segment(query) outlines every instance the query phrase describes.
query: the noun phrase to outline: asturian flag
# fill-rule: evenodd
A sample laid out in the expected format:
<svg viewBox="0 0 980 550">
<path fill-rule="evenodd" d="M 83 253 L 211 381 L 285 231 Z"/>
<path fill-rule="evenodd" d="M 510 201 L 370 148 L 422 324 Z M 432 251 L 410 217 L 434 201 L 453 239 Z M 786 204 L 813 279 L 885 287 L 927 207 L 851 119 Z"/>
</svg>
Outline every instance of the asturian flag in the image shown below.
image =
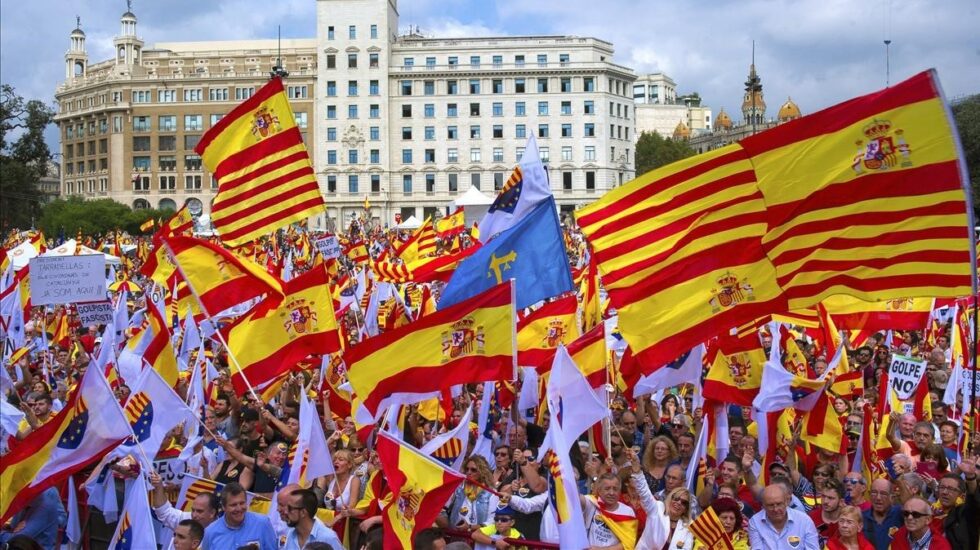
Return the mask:
<svg viewBox="0 0 980 550">
<path fill-rule="evenodd" d="M 93 461 L 97 460 L 131 434 L 131 429 L 101 370 L 89 367 L 64 407 L 55 417 L 30 434 L 0 461 L 0 523 L 4 522 L 47 488 L 55 485 Z"/>
<path fill-rule="evenodd" d="M 142 477 L 138 477 L 130 481 L 125 493 L 125 500 L 122 514 L 113 536 L 108 546 L 109 550 L 135 550 L 156 548 L 156 544 L 146 485 Z"/>
<path fill-rule="evenodd" d="M 548 176 L 541 160 L 535 137 L 532 133 L 528 139 L 523 156 L 511 175 L 479 224 L 481 240 L 487 242 L 499 233 L 512 227 L 529 213 L 535 206 L 552 197 Z"/>
</svg>

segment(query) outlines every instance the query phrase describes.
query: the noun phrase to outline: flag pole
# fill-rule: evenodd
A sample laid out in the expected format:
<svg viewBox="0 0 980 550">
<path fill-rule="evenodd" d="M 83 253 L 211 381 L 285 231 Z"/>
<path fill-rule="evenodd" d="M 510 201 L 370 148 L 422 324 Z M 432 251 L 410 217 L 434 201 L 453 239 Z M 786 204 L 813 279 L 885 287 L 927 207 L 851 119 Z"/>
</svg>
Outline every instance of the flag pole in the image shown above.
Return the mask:
<svg viewBox="0 0 980 550">
<path fill-rule="evenodd" d="M 246 384 L 249 391 L 255 399 L 261 401 L 260 397 L 246 376 L 243 369 L 226 341 L 220 330 L 217 330 L 217 326 L 190 280 L 187 277 L 175 254 L 167 241 L 164 239 L 161 243 L 165 248 L 169 257 L 176 267 L 176 268 L 187 284 L 191 292 L 205 316 L 215 329 L 215 333 L 227 352 L 229 358 L 234 364 Z"/>
</svg>

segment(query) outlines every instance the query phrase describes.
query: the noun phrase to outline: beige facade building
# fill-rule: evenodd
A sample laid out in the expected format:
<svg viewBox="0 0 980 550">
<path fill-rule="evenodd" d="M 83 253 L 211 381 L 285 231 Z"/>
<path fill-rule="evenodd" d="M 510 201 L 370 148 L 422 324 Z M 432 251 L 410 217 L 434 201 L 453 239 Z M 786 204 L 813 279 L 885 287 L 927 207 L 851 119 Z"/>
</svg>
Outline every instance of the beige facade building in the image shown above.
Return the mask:
<svg viewBox="0 0 980 550">
<path fill-rule="evenodd" d="M 700 96 L 676 96 L 676 82 L 664 73 L 653 73 L 639 76 L 633 85 L 633 98 L 635 105 L 636 129 L 636 139 L 642 132 L 655 132 L 664 137 L 671 138 L 675 136 L 675 131 L 688 132 L 688 137 L 710 132 L 712 125 L 712 111 L 710 107 L 702 106 Z"/>
<path fill-rule="evenodd" d="M 193 149 L 204 132 L 267 81 L 271 70 L 279 63 L 279 45 L 276 40 L 209 42 L 159 43 L 147 48 L 137 34 L 137 17 L 128 11 L 121 16 L 121 33 L 113 39 L 115 57 L 89 65 L 84 33 L 79 26 L 71 32 L 69 49 L 65 56 L 66 78 L 56 91 L 58 110 L 55 119 L 61 133 L 61 196 L 79 195 L 88 199 L 110 198 L 135 208 L 178 208 L 186 204 L 195 215 L 208 214 L 217 186 Z M 308 143 L 312 143 L 316 66 L 315 39 L 281 41 L 281 64 L 290 74 L 284 81 L 298 121 Z"/>
</svg>

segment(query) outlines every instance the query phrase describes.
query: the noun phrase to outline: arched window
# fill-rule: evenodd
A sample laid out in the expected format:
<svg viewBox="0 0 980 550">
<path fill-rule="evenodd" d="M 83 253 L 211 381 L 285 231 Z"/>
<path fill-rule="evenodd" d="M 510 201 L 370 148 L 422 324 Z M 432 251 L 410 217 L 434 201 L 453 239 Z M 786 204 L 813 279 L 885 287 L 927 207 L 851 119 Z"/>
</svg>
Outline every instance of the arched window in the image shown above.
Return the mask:
<svg viewBox="0 0 980 550">
<path fill-rule="evenodd" d="M 136 210 L 149 209 L 150 205 L 148 201 L 144 199 L 140 198 L 133 201 L 133 209 Z"/>
<path fill-rule="evenodd" d="M 158 209 L 163 210 L 167 210 L 176 211 L 177 209 L 176 203 L 173 199 L 165 198 L 160 200 Z"/>
</svg>

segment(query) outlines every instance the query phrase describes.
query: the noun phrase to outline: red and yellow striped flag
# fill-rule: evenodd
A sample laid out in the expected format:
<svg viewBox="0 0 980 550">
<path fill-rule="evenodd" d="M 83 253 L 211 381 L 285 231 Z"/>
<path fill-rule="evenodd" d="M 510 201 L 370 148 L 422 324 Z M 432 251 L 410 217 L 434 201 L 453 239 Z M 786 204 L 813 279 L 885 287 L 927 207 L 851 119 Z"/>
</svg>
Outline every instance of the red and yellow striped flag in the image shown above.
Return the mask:
<svg viewBox="0 0 980 550">
<path fill-rule="evenodd" d="M 515 354 L 515 317 L 512 284 L 504 283 L 476 296 L 369 339 L 345 352 L 350 384 L 368 412 L 375 418 L 383 405 L 399 403 L 404 394 L 436 396 L 458 384 L 514 379 L 516 367 Z"/>
<path fill-rule="evenodd" d="M 247 390 L 246 378 L 253 388 L 263 385 L 290 369 L 299 361 L 313 354 L 322 355 L 336 352 L 341 348 L 325 269 L 317 268 L 287 282 L 284 287 L 285 295 L 278 305 L 264 300 L 230 326 L 224 329 L 229 350 L 236 358 L 241 370 L 232 363 L 231 383 L 240 395 Z"/>
<path fill-rule="evenodd" d="M 219 181 L 219 188 L 212 207 L 212 220 L 223 242 L 231 246 L 240 246 L 284 226 L 325 212 L 325 206 L 306 147 L 286 97 L 281 79 L 273 78 L 250 98 L 234 109 L 203 135 L 195 149 L 205 165 Z"/>
<path fill-rule="evenodd" d="M 735 550 L 732 542 L 713 507 L 709 506 L 689 524 L 689 529 L 701 545 L 708 550 Z"/>
<path fill-rule="evenodd" d="M 573 293 L 564 297 L 548 303 L 518 321 L 517 330 L 518 364 L 522 366 L 536 367 L 552 357 L 559 343 L 567 345 L 580 336 L 576 321 L 577 299 Z"/>
<path fill-rule="evenodd" d="M 466 230 L 464 210 L 463 207 L 459 207 L 451 214 L 442 218 L 436 222 L 435 228 L 439 237 L 443 239 L 448 239 L 458 235 Z"/>
<path fill-rule="evenodd" d="M 709 347 L 708 356 L 710 367 L 703 384 L 703 394 L 705 398 L 739 405 L 750 406 L 761 386 L 763 366 L 768 358 L 756 334 L 750 334 L 741 338 L 723 337 Z"/>
<path fill-rule="evenodd" d="M 407 263 L 413 263 L 423 258 L 433 255 L 436 250 L 436 233 L 431 218 L 427 218 L 422 224 L 413 234 L 408 240 L 399 247 L 396 253 L 401 259 Z"/>
<path fill-rule="evenodd" d="M 651 363 L 665 363 L 713 335 L 763 315 L 810 307 L 829 296 L 846 293 L 865 300 L 887 300 L 913 296 L 956 296 L 970 294 L 972 245 L 964 190 L 965 172 L 935 73 L 929 71 L 886 89 L 790 122 L 739 142 L 656 170 L 606 194 L 602 199 L 576 212 L 577 220 L 596 254 L 610 298 L 619 313 L 619 326 L 639 358 Z"/>
<path fill-rule="evenodd" d="M 875 302 L 864 301 L 847 295 L 837 295 L 824 300 L 823 304 L 831 315 L 836 326 L 841 329 L 894 330 L 920 330 L 928 325 L 935 298 L 899 298 L 891 300 Z"/>
</svg>

